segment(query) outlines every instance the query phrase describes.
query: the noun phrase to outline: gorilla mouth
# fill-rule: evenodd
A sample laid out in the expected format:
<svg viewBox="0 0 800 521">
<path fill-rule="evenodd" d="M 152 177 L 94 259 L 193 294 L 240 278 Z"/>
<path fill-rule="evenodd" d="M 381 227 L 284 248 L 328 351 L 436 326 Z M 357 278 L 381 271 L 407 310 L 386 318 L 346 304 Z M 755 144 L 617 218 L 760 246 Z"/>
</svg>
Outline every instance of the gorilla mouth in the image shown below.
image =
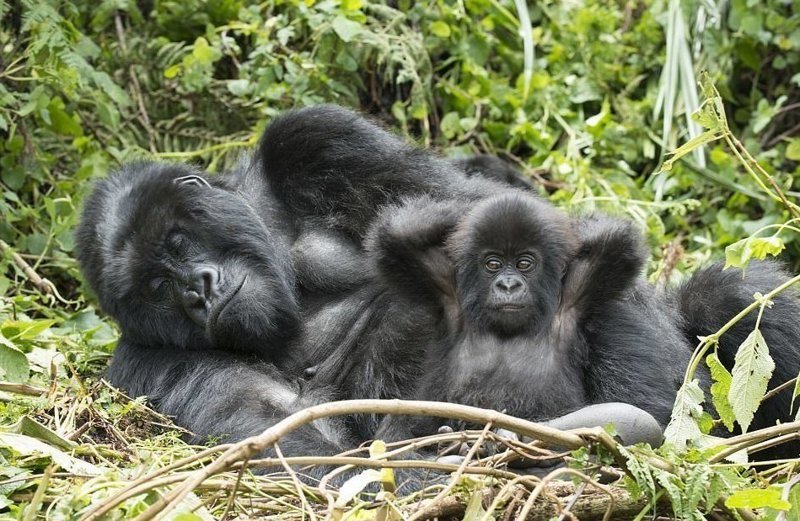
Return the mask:
<svg viewBox="0 0 800 521">
<path fill-rule="evenodd" d="M 219 318 L 225 309 L 244 286 L 249 276 L 245 275 L 236 287 L 226 295 L 222 301 L 214 308 L 208 322 L 209 329 L 213 337 L 213 333 L 217 328 Z"/>
<path fill-rule="evenodd" d="M 495 310 L 502 312 L 512 312 L 521 310 L 525 308 L 525 306 L 521 304 L 503 304 L 495 306 Z"/>
</svg>

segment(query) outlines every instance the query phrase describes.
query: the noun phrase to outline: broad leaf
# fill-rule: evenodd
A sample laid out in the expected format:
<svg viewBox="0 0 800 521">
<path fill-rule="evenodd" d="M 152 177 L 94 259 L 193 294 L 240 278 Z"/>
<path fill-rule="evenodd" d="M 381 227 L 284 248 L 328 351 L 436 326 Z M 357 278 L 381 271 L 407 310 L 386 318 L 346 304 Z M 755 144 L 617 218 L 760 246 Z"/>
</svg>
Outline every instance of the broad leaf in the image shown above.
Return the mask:
<svg viewBox="0 0 800 521">
<path fill-rule="evenodd" d="M 727 247 L 725 253 L 726 259 L 725 268 L 732 266 L 741 268 L 745 268 L 752 258 L 763 260 L 769 255 L 774 256 L 778 255 L 785 247 L 784 241 L 778 237 L 750 237 L 736 242 Z"/>
<path fill-rule="evenodd" d="M 729 508 L 747 508 L 751 509 L 768 507 L 778 510 L 788 510 L 791 506 L 790 502 L 781 499 L 781 489 L 775 488 L 769 488 L 765 489 L 748 489 L 736 491 L 727 498 L 724 505 Z"/>
<path fill-rule="evenodd" d="M 25 354 L 4 338 L 5 342 L 0 342 L 0 380 L 11 382 L 24 382 L 28 379 L 29 373 L 29 364 Z"/>
</svg>

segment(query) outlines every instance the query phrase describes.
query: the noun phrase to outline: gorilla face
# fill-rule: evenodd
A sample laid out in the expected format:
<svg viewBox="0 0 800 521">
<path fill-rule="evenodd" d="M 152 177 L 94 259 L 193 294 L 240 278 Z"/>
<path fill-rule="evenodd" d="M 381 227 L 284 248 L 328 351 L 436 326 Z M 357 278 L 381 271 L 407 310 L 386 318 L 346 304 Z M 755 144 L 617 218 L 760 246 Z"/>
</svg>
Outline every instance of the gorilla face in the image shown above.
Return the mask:
<svg viewBox="0 0 800 521">
<path fill-rule="evenodd" d="M 146 345 L 164 345 L 195 349 L 229 349 L 270 354 L 283 339 L 292 334 L 298 319 L 298 307 L 294 293 L 294 279 L 286 246 L 280 238 L 274 236 L 247 202 L 214 179 L 209 179 L 185 166 L 153 163 L 140 163 L 127 166 L 98 185 L 87 203 L 78 235 L 81 267 L 104 309 L 117 320 L 130 339 Z"/>
<path fill-rule="evenodd" d="M 534 334 L 551 322 L 560 300 L 562 278 L 566 265 L 569 248 L 563 239 L 571 234 L 567 220 L 564 216 L 534 197 L 521 194 L 507 194 L 482 201 L 460 222 L 448 245 L 456 265 L 456 286 L 461 305 L 470 321 L 497 334 L 505 335 Z"/>
</svg>

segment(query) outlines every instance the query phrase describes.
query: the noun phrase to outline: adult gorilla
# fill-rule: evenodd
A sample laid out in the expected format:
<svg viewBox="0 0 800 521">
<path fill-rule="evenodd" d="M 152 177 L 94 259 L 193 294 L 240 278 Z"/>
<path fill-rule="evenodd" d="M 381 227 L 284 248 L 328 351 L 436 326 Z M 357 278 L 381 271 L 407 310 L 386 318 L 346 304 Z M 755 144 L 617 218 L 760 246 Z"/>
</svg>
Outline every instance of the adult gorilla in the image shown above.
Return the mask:
<svg viewBox="0 0 800 521">
<path fill-rule="evenodd" d="M 281 359 L 283 350 L 298 329 L 299 313 L 288 247 L 279 219 L 264 218 L 274 206 L 266 189 L 237 192 L 232 178 L 206 178 L 202 173 L 182 165 L 139 163 L 124 167 L 108 179 L 99 182 L 86 204 L 78 235 L 80 265 L 102 308 L 119 322 L 122 334 L 106 376 L 133 396 L 147 395 L 154 406 L 194 433 L 192 441 L 203 442 L 211 435 L 233 441 L 258 433 L 290 413 L 328 398 L 323 388 L 302 392 L 299 385 L 282 375 L 270 361 Z M 280 443 L 286 453 L 337 453 L 349 442 L 345 431 L 333 420 L 323 420 L 296 432 Z M 261 172 L 246 168 L 238 173 L 237 180 L 248 179 L 257 187 Z"/>
<path fill-rule="evenodd" d="M 427 231 L 439 224 L 438 216 L 425 213 L 439 204 L 456 206 L 458 215 L 469 214 L 478 201 L 493 195 L 518 197 L 521 192 L 472 177 L 468 183 L 453 174 L 453 166 L 405 143 L 353 113 L 337 107 L 322 106 L 290 113 L 275 121 L 266 132 L 260 148 L 268 180 L 278 198 L 286 203 L 298 226 L 335 234 L 339 243 L 353 242 L 357 250 L 355 267 L 374 276 L 359 247 L 378 208 L 387 208 L 382 215 L 396 216 L 398 209 L 391 206 L 423 196 L 425 203 L 405 214 L 408 218 L 397 224 L 401 243 L 386 257 L 392 265 L 380 276 L 382 297 L 397 309 L 410 314 L 409 333 L 395 337 L 371 333 L 387 323 L 381 307 L 368 300 L 372 324 L 343 349 L 311 359 L 323 362 L 313 367 L 320 381 L 347 388 L 349 396 L 375 396 L 375 379 L 402 383 L 389 386 L 388 396 L 415 396 L 417 378 L 404 378 L 420 368 L 421 354 L 430 354 L 425 342 L 434 337 L 434 345 L 450 345 L 454 336 L 453 322 L 478 296 L 441 273 L 450 259 L 431 255 L 441 246 L 442 230 L 431 239 Z M 576 310 L 593 318 L 586 324 L 568 322 L 589 338 L 590 352 L 571 350 L 572 358 L 550 367 L 550 375 L 577 368 L 583 379 L 566 392 L 534 401 L 548 406 L 535 417 L 558 415 L 581 404 L 619 400 L 634 404 L 652 413 L 662 425 L 666 423 L 674 394 L 698 334 L 711 334 L 752 301 L 754 292 L 766 292 L 787 280 L 787 275 L 775 263 L 754 263 L 744 278 L 717 265 L 705 269 L 664 299 L 634 277 L 642 263 L 641 252 L 625 241 L 603 242 L 608 233 L 623 239 L 636 239 L 633 231 L 600 221 L 578 221 L 573 253 L 566 252 L 566 273 L 572 273 L 572 283 L 558 291 L 575 292 Z M 770 382 L 771 388 L 793 379 L 800 365 L 800 304 L 795 293 L 779 296 L 774 309 L 768 310 L 760 326 L 778 366 Z M 761 406 L 753 427 L 769 426 L 779 419 L 788 421 L 791 391 L 787 389 Z M 755 326 L 755 316 L 747 317 L 720 339 L 720 356 L 729 368 L 738 345 Z M 508 227 L 516 218 L 525 223 L 528 214 L 498 212 L 485 217 L 491 222 L 501 221 L 482 232 L 490 246 L 503 250 L 492 239 L 508 235 Z M 537 239 L 539 243 L 569 250 L 563 231 L 549 231 Z M 510 387 L 501 370 L 498 381 L 476 383 L 473 387 L 478 394 L 486 387 Z M 423 367 L 435 380 L 445 368 L 426 359 Z M 480 327 L 485 316 L 479 308 L 477 318 L 468 313 L 465 327 Z M 417 259 L 406 266 L 407 276 L 399 265 L 404 251 Z M 484 405 L 504 408 L 490 389 Z M 538 363 L 523 355 L 514 366 L 515 370 Z M 456 247 L 450 252 L 472 253 L 468 247 Z M 586 346 L 587 337 L 579 335 L 577 345 Z M 368 423 L 363 431 L 372 433 L 376 423 Z M 434 392 L 427 397 L 440 398 L 446 394 Z M 425 292 L 437 295 L 435 305 Z M 596 274 L 607 282 L 597 286 Z M 499 337 L 509 337 L 508 331 L 499 331 Z M 635 266 L 627 266 L 622 259 L 630 259 Z M 545 320 L 543 331 L 554 326 Z M 784 445 L 784 453 L 795 449 Z M 419 342 L 403 344 L 409 338 Z M 525 237 L 525 229 L 515 235 Z"/>
</svg>

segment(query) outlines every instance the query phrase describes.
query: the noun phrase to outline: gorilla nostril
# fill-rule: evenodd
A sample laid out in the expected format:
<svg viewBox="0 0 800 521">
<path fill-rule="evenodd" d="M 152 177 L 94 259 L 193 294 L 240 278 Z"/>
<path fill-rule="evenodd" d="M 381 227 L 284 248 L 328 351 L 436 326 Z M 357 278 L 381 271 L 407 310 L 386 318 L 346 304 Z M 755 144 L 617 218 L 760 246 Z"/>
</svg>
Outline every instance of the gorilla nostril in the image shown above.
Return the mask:
<svg viewBox="0 0 800 521">
<path fill-rule="evenodd" d="M 512 292 L 521 289 L 522 285 L 521 281 L 516 278 L 511 277 L 507 277 L 499 280 L 497 282 L 498 287 L 503 290 L 507 292 Z"/>
<path fill-rule="evenodd" d="M 205 305 L 205 299 L 197 292 L 193 290 L 186 290 L 183 294 L 183 302 L 186 307 L 199 307 Z"/>
<path fill-rule="evenodd" d="M 194 278 L 198 290 L 205 299 L 207 299 L 218 294 L 219 278 L 219 274 L 216 269 L 209 267 L 204 267 L 197 270 L 196 269 Z"/>
</svg>

